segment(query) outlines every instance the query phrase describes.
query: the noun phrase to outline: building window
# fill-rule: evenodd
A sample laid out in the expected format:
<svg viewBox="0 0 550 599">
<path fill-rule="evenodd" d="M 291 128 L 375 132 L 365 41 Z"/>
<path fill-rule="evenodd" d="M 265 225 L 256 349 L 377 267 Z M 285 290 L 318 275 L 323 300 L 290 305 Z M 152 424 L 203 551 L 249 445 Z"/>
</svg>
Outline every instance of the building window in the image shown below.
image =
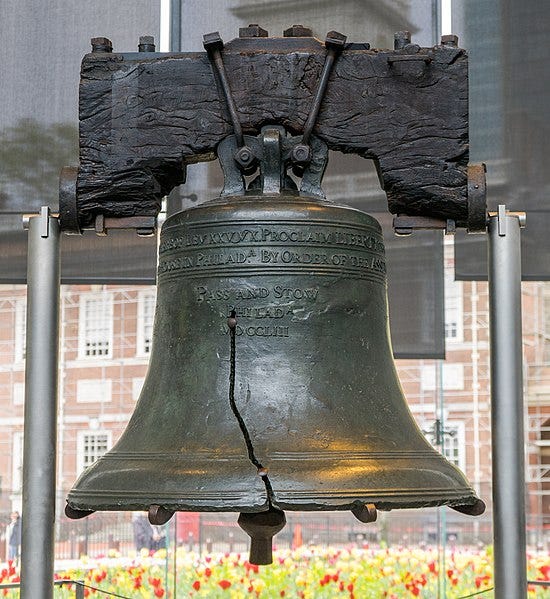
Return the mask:
<svg viewBox="0 0 550 599">
<path fill-rule="evenodd" d="M 25 396 L 25 386 L 23 382 L 13 383 L 13 405 L 23 405 Z"/>
<path fill-rule="evenodd" d="M 544 339 L 543 358 L 545 363 L 550 363 L 550 295 L 543 295 L 544 321 Z"/>
<path fill-rule="evenodd" d="M 445 338 L 447 342 L 463 342 L 463 286 L 462 282 L 454 281 L 452 275 L 445 275 Z"/>
<path fill-rule="evenodd" d="M 14 432 L 12 438 L 12 493 L 21 493 L 22 489 L 23 469 L 23 432 Z"/>
<path fill-rule="evenodd" d="M 465 469 L 465 431 L 464 422 L 445 421 L 442 433 L 440 433 L 440 439 L 436 438 L 436 427 L 434 426 L 432 431 L 426 433 L 429 442 L 449 460 L 453 464 L 464 471 Z M 440 446 L 441 438 L 443 439 L 443 447 Z"/>
<path fill-rule="evenodd" d="M 99 458 L 110 449 L 111 443 L 111 433 L 107 431 L 98 432 L 94 431 L 81 431 L 78 435 L 77 468 L 79 473 L 94 463 Z"/>
<path fill-rule="evenodd" d="M 80 302 L 79 331 L 79 357 L 82 359 L 108 357 L 112 356 L 113 312 L 113 299 L 111 294 L 103 294 L 101 295 L 82 295 Z"/>
<path fill-rule="evenodd" d="M 81 403 L 104 402 L 109 402 L 112 398 L 112 383 L 111 379 L 82 379 L 77 381 L 77 402 Z"/>
<path fill-rule="evenodd" d="M 26 299 L 21 299 L 16 302 L 15 307 L 15 341 L 14 345 L 15 361 L 20 362 L 25 359 L 26 351 Z"/>
<path fill-rule="evenodd" d="M 142 377 L 137 377 L 132 379 L 132 397 L 134 401 L 137 401 L 141 392 L 144 382 L 145 379 Z"/>
<path fill-rule="evenodd" d="M 460 390 L 464 389 L 464 368 L 463 364 L 443 364 L 441 372 L 442 378 L 441 385 L 444 390 Z M 427 391 L 432 391 L 436 390 L 437 378 L 435 369 L 439 367 L 433 364 L 423 366 L 421 372 L 421 382 L 422 390 Z"/>
<path fill-rule="evenodd" d="M 136 351 L 138 355 L 149 355 L 151 351 L 152 345 L 153 330 L 154 318 L 156 295 L 154 290 L 149 290 L 138 293 L 138 310 L 137 333 L 137 344 Z"/>
</svg>

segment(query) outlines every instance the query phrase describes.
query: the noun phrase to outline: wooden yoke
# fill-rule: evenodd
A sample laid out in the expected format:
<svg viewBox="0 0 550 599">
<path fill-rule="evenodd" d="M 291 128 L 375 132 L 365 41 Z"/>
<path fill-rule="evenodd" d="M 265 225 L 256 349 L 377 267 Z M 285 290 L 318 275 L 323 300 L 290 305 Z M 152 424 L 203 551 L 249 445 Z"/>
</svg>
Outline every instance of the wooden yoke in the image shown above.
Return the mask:
<svg viewBox="0 0 550 599">
<path fill-rule="evenodd" d="M 456 46 L 456 38 L 449 36 L 434 48 L 423 48 L 411 43 L 405 32 L 399 32 L 393 51 L 370 49 L 368 44 L 346 43 L 333 68 L 313 132 L 332 149 L 375 160 L 391 214 L 448 219 L 471 230 L 485 229 L 484 177 L 478 167 L 468 186 L 468 61 L 466 52 Z M 60 211 L 67 232 L 94 226 L 99 219 L 157 216 L 163 196 L 185 180 L 186 164 L 215 159 L 217 145 L 234 131 L 221 88 L 206 53 L 111 53 L 109 39 L 95 38 L 94 51 L 82 59 L 79 111 L 80 119 L 80 161 L 75 186 L 64 180 Z M 325 44 L 312 37 L 241 37 L 226 44 L 221 53 L 243 133 L 256 136 L 265 124 L 282 125 L 296 136 L 303 132 L 326 57 Z"/>
</svg>

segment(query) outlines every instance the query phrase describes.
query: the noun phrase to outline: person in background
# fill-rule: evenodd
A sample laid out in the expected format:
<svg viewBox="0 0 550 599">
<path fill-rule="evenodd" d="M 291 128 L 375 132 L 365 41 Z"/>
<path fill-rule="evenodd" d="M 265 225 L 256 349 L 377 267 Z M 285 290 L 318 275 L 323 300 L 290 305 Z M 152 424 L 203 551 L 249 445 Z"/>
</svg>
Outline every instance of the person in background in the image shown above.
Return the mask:
<svg viewBox="0 0 550 599">
<path fill-rule="evenodd" d="M 153 537 L 153 529 L 147 517 L 146 513 L 142 512 L 133 512 L 132 517 L 132 521 L 134 536 L 135 547 L 137 552 L 140 552 L 144 548 L 150 551 Z"/>
<path fill-rule="evenodd" d="M 154 525 L 156 526 L 152 526 L 153 532 L 151 547 L 151 551 L 157 551 L 162 548 L 166 548 L 166 535 L 164 526 Z"/>
<path fill-rule="evenodd" d="M 7 527 L 6 536 L 8 540 L 8 560 L 18 561 L 21 542 L 22 527 L 20 514 L 15 510 L 11 515 L 11 520 Z"/>
</svg>

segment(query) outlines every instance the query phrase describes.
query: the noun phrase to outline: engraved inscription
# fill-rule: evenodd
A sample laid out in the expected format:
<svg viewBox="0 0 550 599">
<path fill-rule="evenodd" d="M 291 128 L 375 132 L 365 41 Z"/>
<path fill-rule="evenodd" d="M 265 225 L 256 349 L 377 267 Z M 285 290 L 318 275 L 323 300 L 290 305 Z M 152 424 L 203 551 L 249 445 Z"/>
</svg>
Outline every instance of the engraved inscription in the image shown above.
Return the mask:
<svg viewBox="0 0 550 599">
<path fill-rule="evenodd" d="M 159 275 L 183 271 L 194 277 L 201 271 L 229 272 L 234 269 L 252 268 L 261 269 L 280 270 L 286 267 L 299 268 L 316 268 L 316 274 L 354 276 L 354 270 L 361 278 L 382 277 L 386 272 L 382 237 L 367 226 L 321 223 L 301 223 L 281 225 L 248 225 L 237 229 L 233 223 L 198 223 L 168 231 L 163 236 L 160 247 Z"/>
<path fill-rule="evenodd" d="M 305 231 L 303 225 L 285 229 L 269 227 L 263 227 L 221 231 L 212 231 L 201 233 L 189 232 L 176 237 L 171 237 L 162 240 L 159 250 L 160 254 L 174 250 L 185 248 L 204 248 L 214 246 L 287 244 L 301 244 L 315 246 L 344 246 L 364 249 L 383 254 L 384 250 L 383 243 L 379 237 L 372 234 L 347 231 L 341 227 L 319 226 L 317 231 L 312 223 Z"/>
<path fill-rule="evenodd" d="M 289 337 L 289 326 L 242 326 L 237 324 L 235 331 L 237 336 L 245 335 L 251 337 Z M 228 335 L 229 331 L 228 327 L 222 325 L 220 328 L 220 332 L 225 335 Z"/>
<path fill-rule="evenodd" d="M 276 299 L 293 300 L 303 300 L 316 301 L 319 291 L 318 287 L 303 288 L 289 287 L 281 285 L 276 285 L 271 288 L 261 287 L 234 287 L 212 288 L 205 285 L 194 286 L 194 292 L 197 303 L 220 301 L 233 301 L 237 303 L 244 300 L 249 300 L 264 299 L 272 297 Z"/>
</svg>

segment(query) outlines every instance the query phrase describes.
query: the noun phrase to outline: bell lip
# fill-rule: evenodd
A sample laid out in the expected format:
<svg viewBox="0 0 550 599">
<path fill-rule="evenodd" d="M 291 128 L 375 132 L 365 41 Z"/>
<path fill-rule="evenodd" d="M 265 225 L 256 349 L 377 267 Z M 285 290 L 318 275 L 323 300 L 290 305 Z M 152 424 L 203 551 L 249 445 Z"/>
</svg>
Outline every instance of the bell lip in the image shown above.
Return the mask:
<svg viewBox="0 0 550 599">
<path fill-rule="evenodd" d="M 285 498 L 275 493 L 269 501 L 266 496 L 262 501 L 256 501 L 250 496 L 236 502 L 234 495 L 230 499 L 219 492 L 218 499 L 196 500 L 169 498 L 151 494 L 148 498 L 143 497 L 141 501 L 131 500 L 126 501 L 118 495 L 118 499 L 108 495 L 91 497 L 89 493 L 72 490 L 67 498 L 68 511 L 91 513 L 95 511 L 148 511 L 151 505 L 159 505 L 170 511 L 197 512 L 232 512 L 253 513 L 264 512 L 273 507 L 283 511 L 350 511 L 366 503 L 373 504 L 379 511 L 391 511 L 399 509 L 415 509 L 445 506 L 470 516 L 478 516 L 484 513 L 487 505 L 471 491 L 461 494 L 455 492 L 446 497 L 442 497 L 441 493 L 436 493 L 421 495 L 422 490 L 411 491 L 410 497 L 402 493 L 399 497 L 357 495 L 353 498 L 334 497 L 323 500 L 310 498 L 301 500 Z"/>
</svg>

